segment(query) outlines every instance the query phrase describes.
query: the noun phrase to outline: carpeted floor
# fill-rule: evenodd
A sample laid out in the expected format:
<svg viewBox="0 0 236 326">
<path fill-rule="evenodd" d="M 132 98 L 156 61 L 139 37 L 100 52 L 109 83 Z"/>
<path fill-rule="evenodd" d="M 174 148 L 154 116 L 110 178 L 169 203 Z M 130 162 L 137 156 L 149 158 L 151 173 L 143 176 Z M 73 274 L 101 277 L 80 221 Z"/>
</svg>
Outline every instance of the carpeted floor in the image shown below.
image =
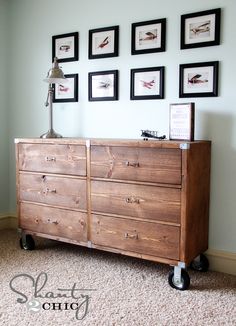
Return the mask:
<svg viewBox="0 0 236 326">
<path fill-rule="evenodd" d="M 236 277 L 215 272 L 199 273 L 190 270 L 191 284 L 188 291 L 176 291 L 169 286 L 167 281 L 169 266 L 104 252 L 43 239 L 36 238 L 36 250 L 32 251 L 21 250 L 19 246 L 19 238 L 15 230 L 0 231 L 0 325 L 15 326 L 69 325 L 108 326 L 132 326 L 193 325 L 206 326 L 217 325 L 236 325 Z"/>
</svg>

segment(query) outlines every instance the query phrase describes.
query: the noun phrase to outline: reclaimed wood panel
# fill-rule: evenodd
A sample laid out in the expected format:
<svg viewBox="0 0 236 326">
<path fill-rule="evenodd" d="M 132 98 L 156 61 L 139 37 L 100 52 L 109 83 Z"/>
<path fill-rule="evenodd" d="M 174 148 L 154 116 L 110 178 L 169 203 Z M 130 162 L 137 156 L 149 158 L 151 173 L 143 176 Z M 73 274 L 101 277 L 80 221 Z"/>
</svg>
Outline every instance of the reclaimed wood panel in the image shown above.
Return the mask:
<svg viewBox="0 0 236 326">
<path fill-rule="evenodd" d="M 91 181 L 91 206 L 93 212 L 99 212 L 122 215 L 153 220 L 177 223 L 180 223 L 180 216 L 181 206 L 180 202 L 181 194 L 181 190 L 175 188 L 148 186 L 113 182 L 99 181 Z"/>
<path fill-rule="evenodd" d="M 119 218 L 115 218 L 99 215 L 92 215 L 91 230 L 91 238 L 92 242 L 98 245 L 108 246 L 115 248 L 141 253 L 147 253 L 150 255 L 158 256 L 173 259 L 179 259 L 179 227 L 173 226 L 169 226 L 145 222 L 136 221 Z"/>
<path fill-rule="evenodd" d="M 19 170 L 38 172 L 57 173 L 62 174 L 75 175 L 86 176 L 86 147 L 77 145 L 53 144 L 19 144 Z"/>
<path fill-rule="evenodd" d="M 175 149 L 151 148 L 127 147 L 125 148 L 120 146 L 91 146 L 91 177 L 100 177 L 104 178 L 152 182 L 162 183 L 181 184 L 181 149 Z"/>
<path fill-rule="evenodd" d="M 19 178 L 19 196 L 20 201 L 27 201 L 41 203 L 63 207 L 67 207 L 73 209 L 78 209 L 87 210 L 86 179 L 71 178 L 42 174 L 20 173 Z"/>
<path fill-rule="evenodd" d="M 54 208 L 47 206 L 42 206 L 29 203 L 20 203 L 20 223 L 21 227 L 29 230 L 41 233 L 45 233 L 50 235 L 72 239 L 78 241 L 87 241 L 87 217 L 86 213 Z"/>
</svg>

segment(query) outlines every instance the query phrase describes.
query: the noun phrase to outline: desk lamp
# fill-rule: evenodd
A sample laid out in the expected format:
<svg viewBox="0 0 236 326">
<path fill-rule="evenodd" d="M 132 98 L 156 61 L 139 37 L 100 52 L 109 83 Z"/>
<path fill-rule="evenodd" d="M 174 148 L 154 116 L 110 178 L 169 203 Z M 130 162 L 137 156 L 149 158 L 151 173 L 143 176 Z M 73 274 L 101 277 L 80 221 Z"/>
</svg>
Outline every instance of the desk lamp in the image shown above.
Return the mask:
<svg viewBox="0 0 236 326">
<path fill-rule="evenodd" d="M 52 85 L 55 84 L 62 84 L 66 82 L 67 82 L 67 80 L 64 75 L 63 71 L 59 68 L 57 60 L 55 56 L 54 61 L 52 67 L 48 72 L 46 79 L 43 80 L 48 83 L 49 83 L 48 93 L 46 103 L 45 101 L 45 106 L 47 107 L 49 106 L 49 131 L 40 136 L 40 138 L 61 138 L 62 136 L 54 131 L 53 126 L 53 104 L 52 106 L 53 98 L 53 94 L 54 90 Z"/>
</svg>

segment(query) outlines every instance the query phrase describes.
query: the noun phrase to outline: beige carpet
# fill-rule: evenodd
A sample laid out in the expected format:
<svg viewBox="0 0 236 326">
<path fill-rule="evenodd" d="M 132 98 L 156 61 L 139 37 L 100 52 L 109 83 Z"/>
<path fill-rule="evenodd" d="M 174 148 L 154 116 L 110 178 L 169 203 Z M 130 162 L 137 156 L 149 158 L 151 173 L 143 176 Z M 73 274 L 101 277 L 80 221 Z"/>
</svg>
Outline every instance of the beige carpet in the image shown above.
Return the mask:
<svg viewBox="0 0 236 326">
<path fill-rule="evenodd" d="M 85 248 L 38 238 L 36 240 L 36 250 L 32 251 L 20 250 L 18 243 L 18 236 L 15 231 L 0 231 L 0 325 L 14 326 L 71 325 L 126 326 L 153 325 L 209 325 L 236 325 L 236 277 L 215 272 L 199 273 L 190 270 L 191 284 L 188 291 L 176 291 L 169 286 L 167 280 L 169 266 Z M 40 276 L 37 287 L 43 298 L 33 298 L 35 289 L 33 283 L 41 272 L 47 273 Z M 68 296 L 73 294 L 74 298 L 51 298 L 66 292 Z M 17 299 L 27 299 L 27 303 L 18 303 Z M 78 291 L 69 291 L 76 284 Z M 46 274 L 47 280 L 43 288 L 43 278 Z M 63 306 L 65 310 L 58 310 L 59 306 Z M 77 320 L 86 313 L 86 316 L 81 320 Z M 23 277 L 19 274 L 28 274 Z M 90 298 L 87 304 L 88 295 Z M 53 306 L 57 310 L 52 310 Z"/>
</svg>

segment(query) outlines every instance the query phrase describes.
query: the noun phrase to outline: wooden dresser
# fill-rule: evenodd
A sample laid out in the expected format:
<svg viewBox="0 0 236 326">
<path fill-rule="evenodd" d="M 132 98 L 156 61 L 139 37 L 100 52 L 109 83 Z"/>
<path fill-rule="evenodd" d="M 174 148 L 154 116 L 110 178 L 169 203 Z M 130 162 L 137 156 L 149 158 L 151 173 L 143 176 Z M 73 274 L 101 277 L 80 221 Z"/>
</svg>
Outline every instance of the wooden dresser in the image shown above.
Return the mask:
<svg viewBox="0 0 236 326">
<path fill-rule="evenodd" d="M 182 290 L 188 288 L 189 282 L 186 267 L 194 260 L 202 261 L 202 253 L 208 248 L 208 227 L 211 143 L 207 141 L 184 142 L 151 140 L 75 139 L 16 139 L 17 181 L 19 229 L 22 233 L 21 244 L 24 249 L 32 249 L 32 235 L 63 241 L 85 246 L 169 264 L 175 267 L 169 279 L 170 286 Z"/>
</svg>

